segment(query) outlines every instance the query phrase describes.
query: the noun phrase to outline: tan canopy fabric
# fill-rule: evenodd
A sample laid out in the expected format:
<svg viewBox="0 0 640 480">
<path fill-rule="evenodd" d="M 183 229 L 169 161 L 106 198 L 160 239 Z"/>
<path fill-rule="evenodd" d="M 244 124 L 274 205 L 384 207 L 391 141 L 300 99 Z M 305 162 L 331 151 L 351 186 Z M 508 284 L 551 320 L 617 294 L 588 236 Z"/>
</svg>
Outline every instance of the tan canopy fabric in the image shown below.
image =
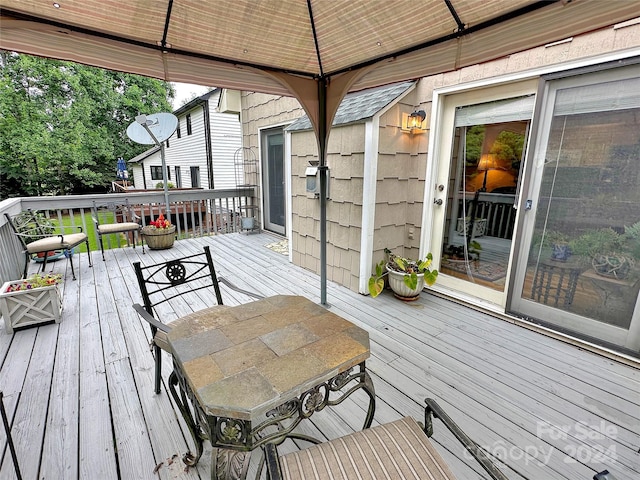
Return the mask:
<svg viewBox="0 0 640 480">
<path fill-rule="evenodd" d="M 0 0 L 0 48 L 149 76 L 173 82 L 184 82 L 275 94 L 295 96 L 305 109 L 317 134 L 321 166 L 325 165 L 326 143 L 334 115 L 343 97 L 348 92 L 453 70 L 603 27 L 638 16 L 638 0 L 394 0 L 230 0 L 204 1 L 182 0 L 61 0 L 57 2 L 37 0 Z M 323 294 L 326 281 L 325 240 L 321 237 L 321 255 Z M 326 224 L 325 195 L 321 195 L 321 225 Z M 323 174 L 320 187 L 325 192 L 326 181 Z"/>
<path fill-rule="evenodd" d="M 217 1 L 157 0 L 116 1 L 112 0 L 61 0 L 57 3 L 33 0 L 1 0 L 0 48 L 150 76 L 168 81 L 193 83 L 298 97 L 318 130 L 318 79 L 329 79 L 327 90 L 327 109 L 324 128 L 328 129 L 338 104 L 347 92 L 419 77 L 467 66 L 638 16 L 638 3 L 634 0 L 565 0 L 559 1 L 501 0 L 243 0 Z"/>
</svg>

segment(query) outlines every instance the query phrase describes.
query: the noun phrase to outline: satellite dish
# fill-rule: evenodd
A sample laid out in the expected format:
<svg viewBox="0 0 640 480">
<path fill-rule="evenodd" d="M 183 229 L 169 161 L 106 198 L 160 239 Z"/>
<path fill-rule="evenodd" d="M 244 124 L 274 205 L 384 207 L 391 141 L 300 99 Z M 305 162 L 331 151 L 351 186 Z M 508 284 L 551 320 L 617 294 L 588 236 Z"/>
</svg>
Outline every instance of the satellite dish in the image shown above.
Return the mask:
<svg viewBox="0 0 640 480">
<path fill-rule="evenodd" d="M 140 144 L 151 145 L 158 145 L 172 136 L 176 130 L 178 125 L 178 118 L 174 115 L 170 113 L 157 113 L 148 115 L 138 115 L 135 121 L 130 124 L 126 131 L 127 136 L 133 141 Z"/>
</svg>

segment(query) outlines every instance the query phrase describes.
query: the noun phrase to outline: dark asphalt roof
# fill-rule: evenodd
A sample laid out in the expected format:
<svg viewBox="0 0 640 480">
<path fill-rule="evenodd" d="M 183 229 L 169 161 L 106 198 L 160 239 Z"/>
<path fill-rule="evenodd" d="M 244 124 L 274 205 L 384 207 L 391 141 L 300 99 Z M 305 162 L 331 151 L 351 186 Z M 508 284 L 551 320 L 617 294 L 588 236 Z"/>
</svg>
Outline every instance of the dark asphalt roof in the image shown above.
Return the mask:
<svg viewBox="0 0 640 480">
<path fill-rule="evenodd" d="M 393 84 L 352 93 L 349 94 L 344 98 L 339 107 L 333 122 L 333 126 L 352 123 L 372 117 L 383 108 L 392 102 L 415 83 L 412 81 Z M 312 128 L 311 123 L 306 115 L 301 117 L 291 124 L 286 130 L 291 131 L 307 130 Z"/>
</svg>

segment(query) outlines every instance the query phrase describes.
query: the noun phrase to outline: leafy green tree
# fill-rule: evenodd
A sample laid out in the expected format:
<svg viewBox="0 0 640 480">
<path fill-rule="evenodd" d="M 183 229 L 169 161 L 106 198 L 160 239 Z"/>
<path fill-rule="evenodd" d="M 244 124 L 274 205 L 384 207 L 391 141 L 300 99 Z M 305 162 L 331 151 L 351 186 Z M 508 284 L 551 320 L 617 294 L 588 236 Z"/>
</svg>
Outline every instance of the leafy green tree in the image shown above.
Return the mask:
<svg viewBox="0 0 640 480">
<path fill-rule="evenodd" d="M 485 131 L 485 125 L 475 125 L 468 128 L 466 132 L 466 164 L 472 166 L 477 164 L 480 158 L 482 151 L 482 147 Z"/>
<path fill-rule="evenodd" d="M 126 135 L 126 128 L 140 112 L 146 114 L 172 110 L 169 101 L 176 95 L 170 83 L 141 76 L 105 70 L 73 63 L 41 58 L 0 50 L 0 197 L 79 193 L 105 191 L 115 177 L 117 157 L 132 158 L 150 147 L 131 142 Z"/>
<path fill-rule="evenodd" d="M 521 133 L 517 133 L 506 130 L 499 134 L 491 150 L 491 153 L 495 153 L 499 159 L 505 161 L 509 166 L 512 163 L 520 160 L 523 152 L 525 136 Z"/>
</svg>

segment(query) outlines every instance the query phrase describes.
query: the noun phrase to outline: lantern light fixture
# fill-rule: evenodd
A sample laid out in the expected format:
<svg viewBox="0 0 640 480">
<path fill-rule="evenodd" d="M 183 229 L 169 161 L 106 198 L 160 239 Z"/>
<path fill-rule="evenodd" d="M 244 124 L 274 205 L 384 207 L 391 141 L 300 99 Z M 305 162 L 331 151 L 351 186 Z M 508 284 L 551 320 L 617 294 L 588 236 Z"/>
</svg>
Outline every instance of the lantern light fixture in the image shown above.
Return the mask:
<svg viewBox="0 0 640 480">
<path fill-rule="evenodd" d="M 417 110 L 408 115 L 403 113 L 403 130 L 410 132 L 413 134 L 417 133 L 421 133 L 424 131 L 422 125 L 426 117 L 426 114 L 424 110 Z"/>
</svg>

